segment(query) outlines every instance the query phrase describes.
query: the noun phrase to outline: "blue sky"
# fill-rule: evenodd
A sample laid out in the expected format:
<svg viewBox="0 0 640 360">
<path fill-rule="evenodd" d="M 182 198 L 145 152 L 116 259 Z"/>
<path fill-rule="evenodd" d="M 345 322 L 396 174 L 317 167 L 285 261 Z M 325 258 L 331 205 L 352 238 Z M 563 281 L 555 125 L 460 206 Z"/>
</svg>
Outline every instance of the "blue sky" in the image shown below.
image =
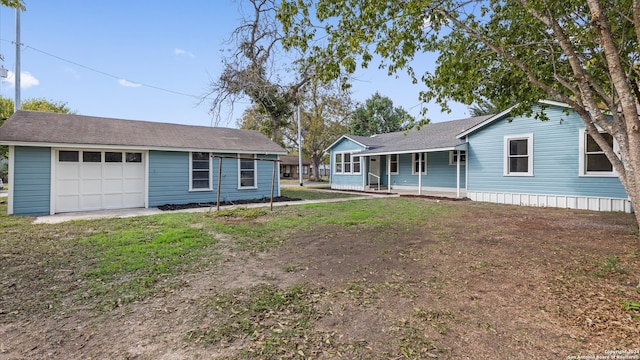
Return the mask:
<svg viewBox="0 0 640 360">
<path fill-rule="evenodd" d="M 207 102 L 198 105 L 200 97 L 206 93 L 210 79 L 217 77 L 221 71 L 223 50 L 233 46 L 227 43 L 232 30 L 240 23 L 239 1 L 197 1 L 193 0 L 144 2 L 140 1 L 24 0 L 28 11 L 21 13 L 21 62 L 22 100 L 36 97 L 65 102 L 76 113 L 86 115 L 210 126 L 213 122 Z M 434 122 L 468 117 L 468 108 L 462 105 L 453 105 L 451 114 L 441 114 L 437 105 L 421 105 L 417 97 L 422 85 L 413 85 L 407 77 L 390 77 L 374 68 L 357 72 L 353 90 L 353 99 L 362 102 L 376 91 L 392 99 L 395 106 L 401 106 L 418 118 L 423 106 L 429 107 L 429 116 Z M 0 6 L 0 52 L 5 60 L 0 64 L 13 73 L 15 69 L 15 10 Z M 226 108 L 219 126 L 234 127 L 249 101 L 243 101 L 232 110 Z M 4 79 L 0 85 L 0 95 L 14 99 L 15 87 L 10 79 Z M 419 66 L 427 68 L 434 59 L 426 57 Z"/>
</svg>

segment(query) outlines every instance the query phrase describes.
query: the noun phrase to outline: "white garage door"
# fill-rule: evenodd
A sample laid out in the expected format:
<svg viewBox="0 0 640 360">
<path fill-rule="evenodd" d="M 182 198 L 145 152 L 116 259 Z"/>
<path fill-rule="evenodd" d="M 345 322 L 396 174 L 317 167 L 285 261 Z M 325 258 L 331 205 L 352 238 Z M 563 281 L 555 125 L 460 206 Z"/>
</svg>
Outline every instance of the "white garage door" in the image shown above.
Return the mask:
<svg viewBox="0 0 640 360">
<path fill-rule="evenodd" d="M 143 153 L 138 151 L 98 150 L 55 150 L 55 212 L 66 212 L 109 209 L 144 207 L 145 166 Z"/>
</svg>

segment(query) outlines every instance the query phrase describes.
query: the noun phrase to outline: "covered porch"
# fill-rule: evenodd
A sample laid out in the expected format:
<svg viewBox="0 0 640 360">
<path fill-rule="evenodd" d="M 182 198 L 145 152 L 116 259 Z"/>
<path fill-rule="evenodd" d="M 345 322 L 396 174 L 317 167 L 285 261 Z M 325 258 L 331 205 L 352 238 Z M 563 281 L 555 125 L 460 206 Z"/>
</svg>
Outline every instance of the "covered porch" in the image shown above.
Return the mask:
<svg viewBox="0 0 640 360">
<path fill-rule="evenodd" d="M 457 199 L 463 198 L 467 196 L 466 162 L 467 144 L 464 143 L 454 147 L 441 149 L 432 149 L 415 152 L 408 152 L 378 153 L 365 151 L 360 154 L 362 166 L 362 187 L 365 192 L 382 193 L 391 193 L 410 196 L 439 197 Z"/>
</svg>

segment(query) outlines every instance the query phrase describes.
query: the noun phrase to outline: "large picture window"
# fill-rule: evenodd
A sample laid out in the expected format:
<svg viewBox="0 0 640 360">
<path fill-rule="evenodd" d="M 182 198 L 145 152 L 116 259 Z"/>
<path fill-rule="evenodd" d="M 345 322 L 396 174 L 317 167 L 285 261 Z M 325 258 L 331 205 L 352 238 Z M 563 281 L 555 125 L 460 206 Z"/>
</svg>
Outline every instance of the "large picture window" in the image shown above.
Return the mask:
<svg viewBox="0 0 640 360">
<path fill-rule="evenodd" d="M 526 134 L 528 135 L 510 136 L 506 136 L 504 142 L 505 157 L 504 170 L 504 176 L 533 176 L 533 134 Z"/>
<path fill-rule="evenodd" d="M 612 164 L 606 156 L 604 152 L 591 135 L 587 134 L 583 128 L 580 135 L 580 175 L 595 176 L 617 176 Z M 610 134 L 601 132 L 601 135 L 613 150 L 617 152 L 617 143 Z"/>
<path fill-rule="evenodd" d="M 361 174 L 361 157 L 350 153 L 336 153 L 334 159 L 334 174 Z"/>
<path fill-rule="evenodd" d="M 427 154 L 425 153 L 416 153 L 412 154 L 412 163 L 413 165 L 412 170 L 412 174 L 415 175 L 420 173 L 424 176 L 427 172 Z"/>
<path fill-rule="evenodd" d="M 191 155 L 190 170 L 190 174 L 191 190 L 211 190 L 211 161 L 210 154 L 205 152 L 192 152 Z"/>
<path fill-rule="evenodd" d="M 257 183 L 256 177 L 257 171 L 256 172 L 257 161 L 252 156 L 246 155 L 241 155 L 241 158 L 238 159 L 239 167 L 239 188 L 257 188 Z"/>
</svg>

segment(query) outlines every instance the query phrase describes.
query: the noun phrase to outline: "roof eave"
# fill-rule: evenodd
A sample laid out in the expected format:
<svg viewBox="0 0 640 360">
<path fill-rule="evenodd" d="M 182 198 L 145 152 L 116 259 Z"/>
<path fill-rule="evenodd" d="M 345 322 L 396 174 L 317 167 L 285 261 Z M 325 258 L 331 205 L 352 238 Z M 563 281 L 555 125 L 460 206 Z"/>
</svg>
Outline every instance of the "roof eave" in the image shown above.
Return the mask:
<svg viewBox="0 0 640 360">
<path fill-rule="evenodd" d="M 129 145 L 113 144 L 89 144 L 67 143 L 32 142 L 23 141 L 0 141 L 0 145 L 17 146 L 44 147 L 79 149 L 121 149 L 147 151 L 154 151 L 205 152 L 226 153 L 249 154 L 282 155 L 286 155 L 287 151 L 266 150 L 262 149 L 258 150 L 230 149 L 195 148 L 168 147 L 154 146 Z"/>
</svg>

